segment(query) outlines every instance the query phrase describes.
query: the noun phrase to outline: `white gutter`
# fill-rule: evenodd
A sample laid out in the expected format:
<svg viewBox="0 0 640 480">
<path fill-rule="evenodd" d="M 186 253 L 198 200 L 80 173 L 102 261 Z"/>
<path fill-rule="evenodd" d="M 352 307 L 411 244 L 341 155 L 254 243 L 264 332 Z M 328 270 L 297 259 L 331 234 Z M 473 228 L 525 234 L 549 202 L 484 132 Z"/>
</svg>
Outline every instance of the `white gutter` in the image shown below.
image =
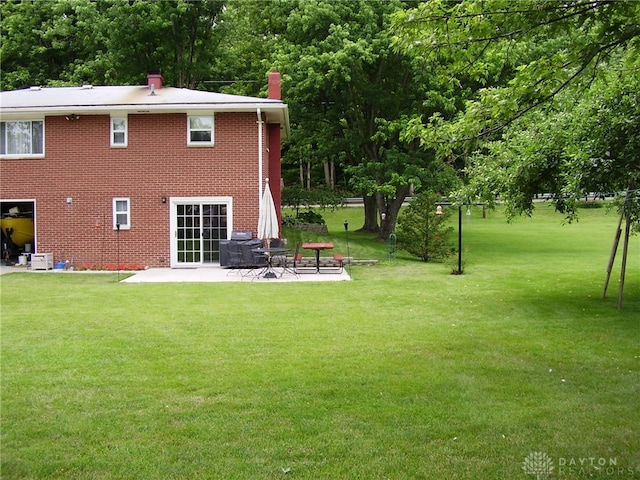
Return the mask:
<svg viewBox="0 0 640 480">
<path fill-rule="evenodd" d="M 262 128 L 264 122 L 261 117 L 261 110 L 258 106 L 257 111 L 258 137 L 258 172 L 259 202 L 262 202 L 262 187 L 263 165 L 263 135 Z"/>
<path fill-rule="evenodd" d="M 92 105 L 76 105 L 12 106 L 0 105 L 0 112 L 4 115 L 25 115 L 36 114 L 63 115 L 71 113 L 90 115 L 114 111 L 121 111 L 133 113 L 183 113 L 188 111 L 199 112 L 251 112 L 259 108 L 267 114 L 275 117 L 281 122 L 285 120 L 286 104 L 272 105 L 240 104 L 188 104 L 114 104 Z"/>
</svg>

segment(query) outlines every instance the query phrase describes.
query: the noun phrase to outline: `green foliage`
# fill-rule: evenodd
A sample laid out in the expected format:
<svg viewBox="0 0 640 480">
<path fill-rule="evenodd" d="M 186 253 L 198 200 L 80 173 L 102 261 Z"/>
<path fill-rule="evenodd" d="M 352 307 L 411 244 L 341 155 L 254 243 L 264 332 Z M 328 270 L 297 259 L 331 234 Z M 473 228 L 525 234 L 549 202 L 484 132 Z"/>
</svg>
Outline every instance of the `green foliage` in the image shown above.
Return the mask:
<svg viewBox="0 0 640 480">
<path fill-rule="evenodd" d="M 426 65 L 420 60 L 393 50 L 389 33 L 390 17 L 395 12 L 409 7 L 410 3 L 398 1 L 325 1 L 312 2 L 290 2 L 291 8 L 287 20 L 288 28 L 279 38 L 275 48 L 274 63 L 283 74 L 283 88 L 288 94 L 292 122 L 292 137 L 284 157 L 284 165 L 297 170 L 300 164 L 322 165 L 330 161 L 335 163 L 344 176 L 344 182 L 337 182 L 359 195 L 376 197 L 373 208 L 365 210 L 367 230 L 374 231 L 377 226 L 377 213 L 389 210 L 387 230 L 392 229 L 400 206 L 412 187 L 418 188 L 432 180 L 429 169 L 433 159 L 431 152 L 420 149 L 417 141 L 406 134 L 406 125 L 411 116 L 424 110 L 423 99 L 432 86 Z M 267 9 L 277 8 L 278 3 L 273 2 Z"/>
<path fill-rule="evenodd" d="M 311 206 L 319 206 L 320 209 L 328 209 L 333 210 L 339 205 L 343 203 L 342 198 L 335 191 L 327 189 L 319 189 L 309 190 L 296 186 L 283 188 L 282 193 L 282 206 L 293 209 L 294 215 L 283 215 L 282 224 L 287 227 L 295 227 L 302 224 L 325 224 L 323 217 Z M 307 210 L 301 212 L 301 207 L 306 207 Z"/>
<path fill-rule="evenodd" d="M 2 60 L 2 74 L 0 78 L 0 89 L 5 90 L 24 88 L 32 85 L 67 84 L 73 80 L 73 71 L 96 54 L 96 44 L 101 38 L 99 12 L 95 2 L 67 0 L 56 2 L 41 0 L 25 2 L 10 0 L 0 4 L 2 40 L 0 48 L 0 56 Z"/>
<path fill-rule="evenodd" d="M 638 78 L 640 40 L 640 2 L 629 1 L 481 0 L 410 2 L 395 0 L 335 0 L 266 2 L 258 0 L 169 0 L 165 1 L 11 0 L 0 2 L 2 71 L 0 89 L 7 90 L 35 85 L 140 84 L 149 70 L 162 69 L 167 85 L 212 89 L 247 95 L 265 95 L 265 73 L 276 66 L 283 75 L 283 94 L 291 110 L 291 137 L 283 151 L 284 178 L 291 183 L 298 182 L 300 165 L 311 165 L 312 185 L 329 184 L 326 164 L 335 167 L 337 184 L 367 198 L 364 229 L 385 238 L 392 231 L 404 198 L 413 191 L 432 190 L 446 193 L 459 188 L 458 171 L 469 184 L 459 198 L 494 200 L 498 194 L 506 202 L 508 214 L 530 213 L 536 193 L 553 193 L 558 208 L 573 217 L 577 200 L 587 191 L 632 192 L 618 200 L 637 229 L 640 216 L 638 202 Z M 334 200 L 312 199 L 315 204 L 330 205 Z M 386 213 L 386 220 L 378 227 L 379 214 Z M 286 205 L 304 205 L 303 201 L 290 200 Z"/>
<path fill-rule="evenodd" d="M 311 204 L 310 195 L 310 191 L 303 188 L 298 185 L 297 186 L 287 187 L 283 187 L 281 195 L 281 202 L 282 206 L 292 208 L 296 210 L 297 213 L 301 206 L 307 206 L 307 207 Z"/>
<path fill-rule="evenodd" d="M 30 85 L 141 84 L 147 71 L 161 69 L 167 85 L 258 96 L 266 93 L 265 73 L 275 67 L 282 73 L 283 94 L 290 108 L 291 136 L 283 151 L 283 176 L 289 184 L 297 182 L 300 164 L 314 174 L 309 184 L 354 189 L 358 195 L 376 195 L 373 209 L 365 211 L 372 229 L 377 228 L 377 210 L 391 208 L 386 229 L 392 229 L 401 203 L 412 188 L 444 189 L 437 174 L 449 168 L 444 162 L 435 162 L 431 151 L 423 150 L 406 126 L 414 114 L 431 114 L 433 107 L 424 108 L 424 98 L 435 98 L 439 105 L 448 101 L 434 85 L 426 62 L 392 49 L 390 31 L 391 15 L 416 4 L 399 0 L 341 0 L 264 2 L 257 0 L 192 0 L 142 1 L 36 0 L 25 2 L 10 0 L 2 3 L 1 89 L 23 88 Z"/>
<path fill-rule="evenodd" d="M 455 159 L 467 165 L 468 187 L 456 193 L 462 198 L 480 198 L 490 203 L 499 195 L 507 204 L 507 214 L 531 213 L 535 194 L 551 193 L 558 209 L 571 218 L 575 217 L 576 202 L 588 191 L 619 192 L 637 188 L 640 162 L 638 155 L 638 62 L 640 46 L 640 2 L 618 2 L 473 0 L 455 2 L 437 1 L 421 3 L 417 8 L 396 13 L 394 19 L 395 43 L 401 50 L 416 56 L 426 56 L 436 63 L 438 78 L 469 90 L 464 103 L 456 103 L 457 111 L 439 111 L 426 120 L 417 117 L 411 124 L 411 134 L 419 135 L 424 145 L 434 148 L 442 158 Z M 638 208 L 633 196 L 626 196 L 624 210 L 638 224 Z"/>
<path fill-rule="evenodd" d="M 283 226 L 290 227 L 294 227 L 298 225 L 307 224 L 317 224 L 324 225 L 325 221 L 322 215 L 313 209 L 310 209 L 302 212 L 298 212 L 295 216 L 287 215 L 283 216 Z"/>
<path fill-rule="evenodd" d="M 640 6 L 637 2 L 568 2 L 529 0 L 514 2 L 507 0 L 467 0 L 452 2 L 438 0 L 419 4 L 417 8 L 396 13 L 394 17 L 395 44 L 404 51 L 438 60 L 438 75 L 460 84 L 475 80 L 485 88 L 474 87 L 474 100 L 465 106 L 466 114 L 452 134 L 458 133 L 458 143 L 465 137 L 486 136 L 502 128 L 531 109 L 549 101 L 559 92 L 573 84 L 589 85 L 593 73 L 607 68 L 606 61 L 620 51 L 638 49 Z"/>
<path fill-rule="evenodd" d="M 584 209 L 597 209 L 606 207 L 604 202 L 590 201 L 584 201 L 577 204 L 577 208 Z"/>
<path fill-rule="evenodd" d="M 640 178 L 640 82 L 637 78 L 621 75 L 619 64 L 600 80 L 594 81 L 594 85 L 576 102 L 572 94 L 561 94 L 556 98 L 555 107 L 530 113 L 526 118 L 514 123 L 500 140 L 487 143 L 470 158 L 469 169 L 470 182 L 461 195 L 493 202 L 498 194 L 506 204 L 508 215 L 513 216 L 522 212 L 529 213 L 533 210 L 535 194 L 543 192 L 551 195 L 557 209 L 571 219 L 576 218 L 576 208 L 588 192 L 616 192 L 620 194 L 619 203 L 636 227 L 639 208 L 635 195 L 626 195 L 627 189 L 634 189 Z"/>
<path fill-rule="evenodd" d="M 297 215 L 297 219 L 301 222 L 306 223 L 321 224 L 325 224 L 325 221 L 321 214 L 313 210 L 309 210 L 305 212 L 301 212 Z"/>
<path fill-rule="evenodd" d="M 313 189 L 309 190 L 296 185 L 297 186 L 283 187 L 282 192 L 281 201 L 283 206 L 292 208 L 298 211 L 303 206 L 308 208 L 312 205 L 316 205 L 323 209 L 328 208 L 333 210 L 344 202 L 344 198 L 337 191 L 325 188 Z"/>
<path fill-rule="evenodd" d="M 447 225 L 447 219 L 449 215 L 446 209 L 443 209 L 442 214 L 437 213 L 436 207 L 439 197 L 432 192 L 425 192 L 416 196 L 412 202 L 401 213 L 398 221 L 397 236 L 398 246 L 425 262 L 440 260 L 446 259 L 451 253 L 451 248 L 449 244 L 449 236 L 454 228 Z"/>
<path fill-rule="evenodd" d="M 2 90 L 24 88 L 31 85 L 126 84 L 140 84 L 147 72 L 161 69 L 168 85 L 192 88 L 211 75 L 212 65 L 217 57 L 216 49 L 227 32 L 226 25 L 219 20 L 225 4 L 224 0 L 170 0 L 160 2 L 107 0 L 96 2 L 84 0 L 69 0 L 57 1 L 39 0 L 24 2 L 10 0 L 1 4 L 3 40 L 1 50 L 3 74 L 0 83 Z"/>
</svg>

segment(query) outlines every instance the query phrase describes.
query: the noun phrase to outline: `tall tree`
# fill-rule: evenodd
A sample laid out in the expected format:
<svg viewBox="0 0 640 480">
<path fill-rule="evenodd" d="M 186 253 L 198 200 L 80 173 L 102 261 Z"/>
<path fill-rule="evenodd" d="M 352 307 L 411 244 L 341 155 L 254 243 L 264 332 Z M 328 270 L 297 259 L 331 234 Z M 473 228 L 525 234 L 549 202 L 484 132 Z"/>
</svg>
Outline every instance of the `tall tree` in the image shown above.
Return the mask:
<svg viewBox="0 0 640 480">
<path fill-rule="evenodd" d="M 97 54 L 100 37 L 99 30 L 95 28 L 100 25 L 100 16 L 96 3 L 80 0 L 63 0 L 56 2 L 45 0 L 21 1 L 9 0 L 0 4 L 2 42 L 0 48 L 0 56 L 2 60 L 2 74 L 0 78 L 0 89 L 5 90 L 15 89 L 38 85 L 65 84 L 73 81 L 74 70 Z"/>
<path fill-rule="evenodd" d="M 545 192 L 554 196 L 557 209 L 572 219 L 576 214 L 576 208 L 587 192 L 621 193 L 620 206 L 635 226 L 639 228 L 640 198 L 638 181 L 640 177 L 640 76 L 625 74 L 627 68 L 624 62 L 615 62 L 601 78 L 594 80 L 592 87 L 577 98 L 573 89 L 557 95 L 553 106 L 533 112 L 513 123 L 499 140 L 487 142 L 471 156 L 468 169 L 470 179 L 464 194 L 475 196 L 492 205 L 498 193 L 506 203 L 509 217 L 523 212 L 531 213 L 534 207 L 533 199 L 537 193 Z"/>
<path fill-rule="evenodd" d="M 267 2 L 260 0 L 228 0 L 224 10 L 220 17 L 220 23 L 226 32 L 219 46 L 220 54 L 211 59 L 215 76 L 207 84 L 207 88 L 236 94 L 255 96 L 266 96 L 266 74 L 272 69 L 275 45 L 283 35 L 287 28 L 286 21 L 291 9 L 289 1 Z"/>
<path fill-rule="evenodd" d="M 168 83 L 175 86 L 192 88 L 212 75 L 212 61 L 218 53 L 216 49 L 227 31 L 218 20 L 224 9 L 225 0 L 169 0 L 160 2 L 107 0 L 96 2 L 85 0 L 62 0 L 54 2 L 46 0 L 21 1 L 10 0 L 2 5 L 2 70 L 1 89 L 16 89 L 38 84 L 43 85 L 93 83 L 98 84 L 139 84 L 147 72 L 161 69 Z"/>
<path fill-rule="evenodd" d="M 436 149 L 442 157 L 459 156 L 473 159 L 469 172 L 472 188 L 460 193 L 470 195 L 482 192 L 488 197 L 499 194 L 509 203 L 512 212 L 530 212 L 533 196 L 543 188 L 556 194 L 556 204 L 560 210 L 572 213 L 572 198 L 591 187 L 625 189 L 638 181 L 637 133 L 637 116 L 632 114 L 636 100 L 632 93 L 637 76 L 640 29 L 640 3 L 609 0 L 595 2 L 590 0 L 556 1 L 465 0 L 458 2 L 435 0 L 395 16 L 396 44 L 404 51 L 431 58 L 446 58 L 438 72 L 441 77 L 454 83 L 468 76 L 486 83 L 486 87 L 478 89 L 457 115 L 446 117 L 440 114 L 433 115 L 428 122 L 414 122 L 414 134 L 420 135 L 423 143 Z M 606 123 L 607 127 L 583 129 L 585 111 Z M 615 76 L 607 75 L 608 69 L 615 69 Z M 606 165 L 604 169 L 593 167 L 597 164 Z"/>
<path fill-rule="evenodd" d="M 426 184 L 437 189 L 433 174 L 447 168 L 442 164 L 437 168 L 429 168 L 433 163 L 433 156 L 419 148 L 419 143 L 402 135 L 409 114 L 422 111 L 422 101 L 429 84 L 424 62 L 393 51 L 389 34 L 390 14 L 409 5 L 399 1 L 291 1 L 284 31 L 276 44 L 274 63 L 282 73 L 293 124 L 292 140 L 285 159 L 321 165 L 331 162 L 339 165 L 349 180 L 350 187 L 365 198 L 365 218 L 362 230 L 378 233 L 380 238 L 386 238 L 394 228 L 400 206 L 412 189 Z"/>
<path fill-rule="evenodd" d="M 176 87 L 195 88 L 204 79 L 210 77 L 211 67 L 210 62 L 216 53 L 216 49 L 225 31 L 217 21 L 225 5 L 225 0 L 177 0 L 154 2 L 137 0 L 130 2 L 111 0 L 105 14 L 104 27 L 109 30 L 105 33 L 107 54 L 102 57 L 108 66 L 107 83 L 138 83 L 141 76 L 150 71 L 161 70 L 168 83 Z"/>
</svg>

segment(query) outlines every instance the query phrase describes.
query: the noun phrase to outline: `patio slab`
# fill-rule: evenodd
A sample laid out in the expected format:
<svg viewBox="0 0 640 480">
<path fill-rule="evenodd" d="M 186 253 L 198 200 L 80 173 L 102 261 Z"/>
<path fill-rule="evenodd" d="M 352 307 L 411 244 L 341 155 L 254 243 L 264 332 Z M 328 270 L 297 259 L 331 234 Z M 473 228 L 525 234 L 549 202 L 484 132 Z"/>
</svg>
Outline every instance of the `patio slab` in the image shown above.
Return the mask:
<svg viewBox="0 0 640 480">
<path fill-rule="evenodd" d="M 237 270 L 218 267 L 204 267 L 200 268 L 151 268 L 139 271 L 122 271 L 123 274 L 131 274 L 131 276 L 124 279 L 120 283 L 154 283 L 207 282 L 242 282 L 265 283 L 306 282 L 350 281 L 351 278 L 346 269 L 341 272 L 321 273 L 302 273 L 297 276 L 290 274 L 286 274 L 279 278 L 257 278 L 252 275 L 242 275 L 247 270 Z M 26 267 L 0 266 L 0 275 L 16 272 L 39 274 L 74 274 L 117 273 L 113 272 L 102 271 L 32 270 Z"/>
<path fill-rule="evenodd" d="M 143 271 L 129 272 L 135 274 L 121 282 L 128 283 L 201 282 L 242 282 L 265 283 L 304 282 L 350 281 L 351 277 L 346 271 L 331 273 L 302 273 L 297 276 L 287 273 L 279 278 L 269 278 L 257 277 L 252 274 L 242 276 L 247 270 L 236 269 L 238 270 L 216 267 L 190 268 L 151 268 Z"/>
</svg>

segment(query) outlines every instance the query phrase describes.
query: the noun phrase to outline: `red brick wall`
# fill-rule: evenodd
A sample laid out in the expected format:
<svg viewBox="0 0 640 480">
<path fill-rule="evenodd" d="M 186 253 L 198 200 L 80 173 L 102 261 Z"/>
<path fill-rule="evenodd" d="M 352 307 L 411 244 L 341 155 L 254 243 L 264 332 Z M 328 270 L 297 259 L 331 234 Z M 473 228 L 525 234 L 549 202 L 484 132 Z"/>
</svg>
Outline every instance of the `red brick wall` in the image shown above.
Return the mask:
<svg viewBox="0 0 640 480">
<path fill-rule="evenodd" d="M 36 251 L 42 253 L 53 253 L 55 259 L 73 259 L 74 263 L 115 263 L 118 249 L 121 264 L 134 263 L 149 266 L 169 266 L 171 234 L 169 230 L 170 202 L 163 204 L 160 197 L 233 196 L 233 230 L 256 230 L 258 213 L 258 133 L 255 113 L 216 113 L 215 118 L 215 145 L 211 147 L 187 147 L 187 116 L 183 114 L 132 114 L 128 116 L 128 146 L 124 148 L 110 148 L 110 119 L 109 115 L 81 116 L 77 121 L 69 121 L 63 116 L 50 116 L 45 119 L 45 159 L 0 159 L 0 199 L 36 199 Z M 113 231 L 113 197 L 130 197 L 132 230 Z M 263 137 L 263 178 L 268 176 L 268 137 L 265 127 Z M 67 196 L 72 198 L 72 204 L 65 203 Z"/>
</svg>

